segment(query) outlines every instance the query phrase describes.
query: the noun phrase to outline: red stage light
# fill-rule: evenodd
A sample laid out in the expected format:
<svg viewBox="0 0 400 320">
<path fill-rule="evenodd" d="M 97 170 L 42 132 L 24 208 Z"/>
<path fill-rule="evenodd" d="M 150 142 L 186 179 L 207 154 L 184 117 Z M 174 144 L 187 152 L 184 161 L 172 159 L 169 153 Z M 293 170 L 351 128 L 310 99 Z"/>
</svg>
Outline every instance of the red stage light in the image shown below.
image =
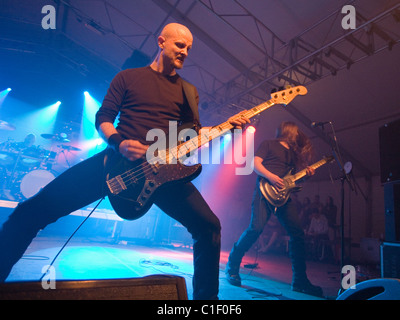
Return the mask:
<svg viewBox="0 0 400 320">
<path fill-rule="evenodd" d="M 249 133 L 254 134 L 256 130 L 257 129 L 253 126 L 250 126 L 245 130 Z"/>
</svg>

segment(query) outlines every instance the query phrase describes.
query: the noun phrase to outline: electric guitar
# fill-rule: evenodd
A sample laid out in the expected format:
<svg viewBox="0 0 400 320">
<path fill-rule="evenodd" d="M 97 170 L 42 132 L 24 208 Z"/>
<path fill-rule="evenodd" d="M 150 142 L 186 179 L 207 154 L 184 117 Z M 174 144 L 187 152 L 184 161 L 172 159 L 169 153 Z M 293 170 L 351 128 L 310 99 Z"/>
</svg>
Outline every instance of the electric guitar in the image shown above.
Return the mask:
<svg viewBox="0 0 400 320">
<path fill-rule="evenodd" d="M 287 174 L 283 179 L 284 187 L 279 189 L 274 186 L 265 178 L 261 178 L 259 187 L 263 195 L 268 202 L 272 205 L 276 207 L 280 207 L 284 205 L 288 200 L 291 193 L 292 192 L 300 191 L 301 187 L 295 183 L 306 175 L 306 168 L 293 175 L 289 174 Z M 309 166 L 310 168 L 316 169 L 334 160 L 334 156 L 329 156 Z"/>
<path fill-rule="evenodd" d="M 175 145 L 164 150 L 159 150 L 157 158 L 158 160 L 142 158 L 134 161 L 130 161 L 118 153 L 115 153 L 109 157 L 106 162 L 106 176 L 107 194 L 111 204 L 116 213 L 123 219 L 132 220 L 139 218 L 149 210 L 153 203 L 154 194 L 157 190 L 179 182 L 187 182 L 192 180 L 200 174 L 201 170 L 201 164 L 189 166 L 182 163 L 188 155 L 210 141 L 225 134 L 235 127 L 227 121 L 217 126 L 213 127 L 209 130 L 201 130 L 199 135 L 184 142 Z M 271 94 L 271 99 L 249 110 L 240 113 L 234 116 L 251 118 L 264 111 L 276 104 L 288 105 L 297 95 L 306 95 L 307 89 L 302 86 L 298 86 Z"/>
</svg>

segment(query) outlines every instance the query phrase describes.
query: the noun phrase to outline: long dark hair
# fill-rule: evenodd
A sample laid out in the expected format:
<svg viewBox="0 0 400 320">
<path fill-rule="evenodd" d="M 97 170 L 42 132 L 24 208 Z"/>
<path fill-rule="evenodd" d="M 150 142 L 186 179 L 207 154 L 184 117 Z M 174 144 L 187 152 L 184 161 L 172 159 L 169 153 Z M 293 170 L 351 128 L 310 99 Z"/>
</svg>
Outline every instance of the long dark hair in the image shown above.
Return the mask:
<svg viewBox="0 0 400 320">
<path fill-rule="evenodd" d="M 310 140 L 298 127 L 295 123 L 287 121 L 289 122 L 282 122 L 277 130 L 276 136 L 277 140 L 286 142 L 289 146 L 294 152 L 295 156 L 296 166 L 299 168 L 304 168 L 309 165 L 312 160 L 313 156 L 313 148 Z"/>
</svg>

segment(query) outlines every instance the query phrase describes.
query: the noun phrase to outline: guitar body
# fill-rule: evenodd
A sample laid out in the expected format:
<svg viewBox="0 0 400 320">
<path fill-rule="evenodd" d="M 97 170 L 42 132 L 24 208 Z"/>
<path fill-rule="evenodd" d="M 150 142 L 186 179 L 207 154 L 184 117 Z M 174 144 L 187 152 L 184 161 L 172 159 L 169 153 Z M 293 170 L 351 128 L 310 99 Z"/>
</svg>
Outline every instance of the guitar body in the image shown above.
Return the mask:
<svg viewBox="0 0 400 320">
<path fill-rule="evenodd" d="M 290 174 L 283 178 L 284 187 L 282 189 L 278 189 L 271 185 L 267 179 L 263 178 L 260 179 L 260 189 L 263 195 L 270 204 L 276 207 L 280 207 L 284 205 L 288 200 L 290 196 L 291 192 L 298 191 L 302 188 L 296 185 L 292 178 Z"/>
<path fill-rule="evenodd" d="M 138 219 L 142 216 L 149 210 L 153 203 L 154 196 L 157 190 L 167 187 L 173 184 L 191 181 L 201 173 L 201 164 L 197 164 L 192 166 L 187 166 L 179 162 L 172 164 L 151 165 L 144 159 L 139 159 L 135 161 L 130 161 L 115 152 L 108 160 L 106 166 L 107 194 L 111 204 L 116 213 L 123 219 L 132 220 Z"/>
<path fill-rule="evenodd" d="M 274 186 L 270 184 L 268 180 L 262 177 L 260 179 L 259 188 L 265 198 L 269 203 L 275 207 L 280 207 L 284 205 L 288 200 L 290 196 L 290 193 L 298 191 L 302 188 L 295 183 L 306 175 L 306 169 L 304 169 L 299 172 L 293 175 L 289 172 L 282 180 L 283 180 L 284 187 L 280 189 L 275 188 Z M 327 163 L 329 163 L 334 160 L 334 156 L 328 156 L 317 162 L 309 166 L 310 168 L 315 169 L 320 167 Z"/>
</svg>

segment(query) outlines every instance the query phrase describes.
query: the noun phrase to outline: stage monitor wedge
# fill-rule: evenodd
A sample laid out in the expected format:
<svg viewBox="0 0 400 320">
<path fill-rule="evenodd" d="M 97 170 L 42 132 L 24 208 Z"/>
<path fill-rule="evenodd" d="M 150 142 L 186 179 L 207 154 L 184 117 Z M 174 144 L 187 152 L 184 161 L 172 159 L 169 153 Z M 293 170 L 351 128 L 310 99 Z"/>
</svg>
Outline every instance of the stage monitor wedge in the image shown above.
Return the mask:
<svg viewBox="0 0 400 320">
<path fill-rule="evenodd" d="M 55 289 L 44 289 L 40 281 L 30 282 L 7 282 L 0 285 L 0 300 L 188 300 L 185 279 L 182 277 L 170 275 L 154 275 L 141 278 L 116 279 L 98 280 L 79 280 L 75 281 L 61 280 L 55 282 Z"/>
</svg>

